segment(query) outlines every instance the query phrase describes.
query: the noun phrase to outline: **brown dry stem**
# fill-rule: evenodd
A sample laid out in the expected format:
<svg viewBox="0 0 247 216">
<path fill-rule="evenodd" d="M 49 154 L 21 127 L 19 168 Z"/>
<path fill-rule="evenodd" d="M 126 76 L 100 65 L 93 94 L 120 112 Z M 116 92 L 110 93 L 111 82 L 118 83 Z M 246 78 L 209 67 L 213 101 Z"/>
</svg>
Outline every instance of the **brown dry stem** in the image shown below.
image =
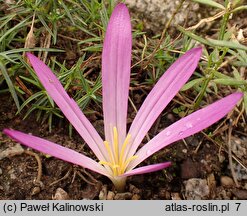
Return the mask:
<svg viewBox="0 0 247 216">
<path fill-rule="evenodd" d="M 29 155 L 35 157 L 36 160 L 38 165 L 37 172 L 37 177 L 35 181 L 35 182 L 39 184 L 40 182 L 41 184 L 42 170 L 42 163 L 40 158 L 39 155 L 31 151 L 27 150 L 25 150 L 24 153 Z"/>
</svg>

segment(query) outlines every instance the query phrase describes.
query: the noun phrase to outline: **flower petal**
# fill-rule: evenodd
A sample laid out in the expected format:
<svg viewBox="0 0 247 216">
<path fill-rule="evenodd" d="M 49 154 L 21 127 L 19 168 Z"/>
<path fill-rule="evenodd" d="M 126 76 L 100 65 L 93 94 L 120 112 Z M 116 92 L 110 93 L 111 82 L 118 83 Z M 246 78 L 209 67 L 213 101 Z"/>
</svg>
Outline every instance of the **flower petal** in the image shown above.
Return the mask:
<svg viewBox="0 0 247 216">
<path fill-rule="evenodd" d="M 31 63 L 40 81 L 43 85 L 48 93 L 58 106 L 70 122 L 100 160 L 106 160 L 106 151 L 103 144 L 103 141 L 95 129 L 89 121 L 82 112 L 76 102 L 71 98 L 70 98 L 57 78 L 52 72 L 49 67 L 46 66 L 43 62 L 33 55 L 27 52 L 27 56 Z"/>
<path fill-rule="evenodd" d="M 52 142 L 35 136 L 23 133 L 19 131 L 7 129 L 4 129 L 4 133 L 18 142 L 19 142 L 29 147 L 39 151 L 45 154 L 48 154 L 55 157 L 63 160 L 89 169 L 99 173 L 106 176 L 109 176 L 105 168 L 101 166 L 101 165 L 90 158 L 83 155 L 75 151 Z"/>
<path fill-rule="evenodd" d="M 142 174 L 153 172 L 163 169 L 164 169 L 170 166 L 171 164 L 171 162 L 163 162 L 165 163 L 161 163 L 145 166 L 131 170 L 132 171 L 129 171 L 122 175 L 123 176 L 127 177 L 128 176 Z"/>
<path fill-rule="evenodd" d="M 167 105 L 173 98 L 189 78 L 192 74 L 196 68 L 201 55 L 202 50 L 201 46 L 190 50 L 182 56 L 174 63 L 173 63 L 160 79 L 148 95 L 137 114 L 129 130 L 129 134 L 131 134 L 133 143 L 129 147 L 129 152 L 127 158 L 133 155 L 136 150 L 147 133 L 157 118 Z"/>
<path fill-rule="evenodd" d="M 238 92 L 230 95 L 214 103 L 187 116 L 174 123 L 165 129 L 153 138 L 136 153 L 138 157 L 129 164 L 128 170 L 132 169 L 148 157 L 163 148 L 179 140 L 183 139 L 196 133 L 208 127 L 224 117 L 227 113 L 231 111 L 241 98 L 242 98 L 243 94 Z"/>
<path fill-rule="evenodd" d="M 119 136 L 119 143 L 123 144 L 126 134 L 126 122 L 127 114 L 128 98 L 130 77 L 131 55 L 132 39 L 130 18 L 129 13 L 127 8 L 124 4 L 120 3 L 115 8 L 110 18 L 107 28 L 103 46 L 102 61 L 102 81 L 103 101 L 103 105 L 105 129 L 105 140 L 109 141 L 112 145 L 112 135 L 113 127 L 117 128 Z"/>
</svg>

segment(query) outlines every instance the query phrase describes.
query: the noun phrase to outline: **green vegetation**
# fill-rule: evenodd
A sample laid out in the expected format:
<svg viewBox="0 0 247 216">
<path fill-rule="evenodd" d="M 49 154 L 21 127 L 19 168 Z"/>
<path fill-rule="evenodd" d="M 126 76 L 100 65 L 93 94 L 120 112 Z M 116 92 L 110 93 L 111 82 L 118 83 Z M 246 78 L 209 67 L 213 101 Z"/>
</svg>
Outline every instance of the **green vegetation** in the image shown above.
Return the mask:
<svg viewBox="0 0 247 216">
<path fill-rule="evenodd" d="M 95 112 L 94 107 L 101 103 L 101 86 L 100 67 L 102 43 L 106 26 L 115 1 L 111 0 L 107 1 L 67 0 L 52 1 L 48 0 L 29 0 L 0 2 L 1 9 L 0 15 L 0 94 L 10 92 L 18 110 L 18 114 L 23 113 L 24 118 L 34 112 L 38 120 L 48 122 L 51 131 L 54 117 L 62 117 L 61 113 L 39 82 L 36 76 L 26 60 L 24 53 L 31 50 L 51 67 L 69 93 L 86 112 Z M 185 114 L 194 110 L 207 103 L 207 94 L 220 98 L 223 92 L 225 94 L 239 90 L 246 95 L 238 113 L 242 114 L 247 111 L 247 85 L 246 74 L 242 69 L 247 66 L 247 47 L 242 43 L 241 30 L 229 25 L 229 19 L 247 8 L 240 0 L 231 2 L 226 0 L 224 6 L 212 0 L 203 1 L 193 0 L 202 4 L 206 4 L 205 7 L 213 7 L 216 11 L 216 15 L 203 20 L 196 25 L 189 28 L 178 26 L 177 33 L 181 35 L 175 39 L 169 36 L 168 30 L 175 15 L 181 12 L 180 5 L 163 31 L 153 35 L 145 32 L 143 21 L 138 19 L 132 19 L 134 41 L 132 62 L 131 91 L 140 90 L 144 92 L 149 90 L 164 72 L 179 55 L 194 46 L 200 44 L 204 46 L 203 55 L 199 68 L 191 79 L 183 88 L 181 94 L 186 99 L 177 101 L 181 106 L 172 110 L 178 115 L 180 110 Z M 215 25 L 217 29 L 217 38 L 200 32 L 200 26 L 208 22 L 217 22 L 221 24 Z M 136 102 L 130 97 L 133 107 Z"/>
</svg>

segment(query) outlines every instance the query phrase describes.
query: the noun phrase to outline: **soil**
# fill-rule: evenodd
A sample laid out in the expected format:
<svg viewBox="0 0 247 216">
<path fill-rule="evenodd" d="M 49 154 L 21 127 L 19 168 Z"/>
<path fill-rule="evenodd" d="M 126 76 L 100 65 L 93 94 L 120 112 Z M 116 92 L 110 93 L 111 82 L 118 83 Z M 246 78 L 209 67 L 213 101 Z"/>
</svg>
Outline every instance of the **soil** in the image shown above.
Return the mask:
<svg viewBox="0 0 247 216">
<path fill-rule="evenodd" d="M 234 184 L 228 164 L 228 154 L 221 149 L 215 144 L 204 139 L 201 133 L 187 139 L 183 142 L 178 142 L 164 149 L 145 161 L 143 164 L 150 164 L 169 160 L 172 161 L 172 166 L 164 170 L 148 174 L 129 177 L 124 193 L 116 193 L 112 184 L 107 178 L 79 167 L 49 156 L 25 148 L 14 154 L 5 155 L 0 161 L 0 198 L 5 200 L 12 199 L 95 199 L 189 199 L 247 199 L 246 191 L 247 183 L 246 178 L 238 180 L 239 188 Z M 35 115 L 31 115 L 28 119 L 22 120 L 20 115 L 15 115 L 16 109 L 8 94 L 1 96 L 0 117 L 0 132 L 4 128 L 12 128 L 36 135 L 55 142 L 93 157 L 93 155 L 83 142 L 78 134 L 74 131 L 71 139 L 68 134 L 68 122 L 63 120 L 56 123 L 51 133 L 48 132 L 48 128 L 46 124 L 41 124 L 35 120 Z M 15 148 L 17 144 L 5 135 L 0 133 L 0 152 L 5 152 L 11 148 Z M 163 115 L 158 124 L 158 131 L 177 118 L 170 113 Z M 97 128 L 103 128 L 102 121 L 88 116 Z M 39 166 L 36 158 L 40 159 L 42 167 L 42 174 L 40 180 L 37 180 Z M 157 127 L 152 128 L 149 134 L 152 137 Z"/>
</svg>

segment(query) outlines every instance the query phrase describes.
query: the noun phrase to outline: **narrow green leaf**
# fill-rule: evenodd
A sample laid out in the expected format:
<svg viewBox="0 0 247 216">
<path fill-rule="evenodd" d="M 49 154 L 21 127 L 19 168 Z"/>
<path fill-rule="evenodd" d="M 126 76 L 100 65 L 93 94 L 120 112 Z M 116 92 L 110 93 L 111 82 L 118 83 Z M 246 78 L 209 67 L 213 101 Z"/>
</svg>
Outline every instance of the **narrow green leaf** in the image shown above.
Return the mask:
<svg viewBox="0 0 247 216">
<path fill-rule="evenodd" d="M 237 12 L 241 10 L 247 10 L 247 5 L 243 5 L 241 6 L 240 6 L 236 8 L 231 11 L 233 13 Z"/>
<path fill-rule="evenodd" d="M 9 91 L 11 94 L 18 110 L 20 109 L 19 101 L 16 93 L 15 88 L 11 80 L 5 67 L 4 65 L 0 60 L 0 69 L 2 72 L 3 77 L 4 75 L 4 79 L 5 79 L 9 89 Z"/>
<path fill-rule="evenodd" d="M 191 88 L 198 83 L 202 82 L 204 78 L 197 78 L 199 79 L 195 79 L 190 81 L 184 85 L 181 89 L 181 91 L 185 91 Z"/>
<path fill-rule="evenodd" d="M 56 36 L 49 27 L 46 22 L 41 15 L 37 14 L 38 17 L 40 21 L 48 32 L 48 33 L 52 35 L 54 43 L 55 45 L 56 43 L 56 38 L 57 40 Z"/>
<path fill-rule="evenodd" d="M 226 8 L 222 5 L 212 0 L 194 0 L 192 1 L 207 5 L 218 8 L 223 9 L 224 9 Z"/>
<path fill-rule="evenodd" d="M 212 46 L 212 42 L 211 44 L 210 41 L 203 38 L 195 34 L 190 31 L 185 30 L 182 26 L 177 26 L 177 29 L 186 35 L 199 42 L 206 45 Z"/>
<path fill-rule="evenodd" d="M 246 85 L 247 83 L 245 80 L 238 80 L 231 78 L 227 79 L 214 79 L 213 81 L 218 84 L 228 85 L 235 86 Z"/>
<path fill-rule="evenodd" d="M 38 87 L 39 89 L 41 87 L 40 83 L 35 80 L 25 77 L 20 75 L 19 77 L 24 80 Z"/>
<path fill-rule="evenodd" d="M 236 79 L 238 80 L 242 80 L 242 78 L 240 74 L 236 68 L 234 66 L 233 68 L 233 74 L 235 78 Z"/>
<path fill-rule="evenodd" d="M 102 45 L 101 44 L 97 44 L 99 45 L 92 46 L 82 49 L 82 51 L 89 51 L 94 52 L 98 52 L 102 50 Z"/>
<path fill-rule="evenodd" d="M 28 110 L 23 118 L 24 119 L 26 119 L 33 111 L 37 109 L 35 106 L 35 105 L 39 105 L 46 104 L 47 100 L 47 98 L 45 95 L 41 97 L 33 104 L 32 103 L 32 107 Z M 37 115 L 37 121 L 39 118 L 39 113 L 41 114 L 39 111 Z"/>
<path fill-rule="evenodd" d="M 15 31 L 20 28 L 22 28 L 27 25 L 29 24 L 27 23 L 26 23 L 30 18 L 32 16 L 28 16 L 28 17 L 16 25 L 12 28 L 8 29 L 1 37 L 0 40 L 0 44 L 5 38 L 5 37 L 14 31 Z"/>
<path fill-rule="evenodd" d="M 100 42 L 103 40 L 99 37 L 94 37 L 96 38 L 91 38 L 80 41 L 78 44 L 90 43 L 95 42 Z"/>
<path fill-rule="evenodd" d="M 0 56 L 1 56 L 5 57 L 3 56 L 19 53 L 26 52 L 41 51 L 59 52 L 64 52 L 66 51 L 52 48 L 42 48 L 36 47 L 38 48 L 25 48 L 13 49 L 1 52 L 0 51 Z"/>
<path fill-rule="evenodd" d="M 232 78 L 224 74 L 217 71 L 214 71 L 214 76 L 221 79 L 230 79 Z"/>
<path fill-rule="evenodd" d="M 46 91 L 47 99 L 48 99 L 50 103 L 53 108 L 55 107 L 55 104 L 53 100 L 48 94 Z"/>
<path fill-rule="evenodd" d="M 63 1 L 59 1 L 60 5 L 61 4 L 65 11 L 67 15 L 71 21 L 74 26 L 75 24 L 73 18 L 70 12 L 70 11 L 66 5 Z"/>
<path fill-rule="evenodd" d="M 239 49 L 247 51 L 247 46 L 245 46 L 236 42 L 232 41 L 218 40 L 207 38 L 209 39 L 207 39 L 209 43 L 210 43 L 214 46 L 226 47 L 228 48 L 235 49 Z"/>
<path fill-rule="evenodd" d="M 216 46 L 229 48 L 234 49 L 238 49 L 247 51 L 247 46 L 245 46 L 236 42 L 232 41 L 218 40 L 207 38 L 209 39 L 205 39 L 189 31 L 186 31 L 183 27 L 179 26 L 177 26 L 178 30 L 187 35 L 193 39 L 203 44 L 211 46 Z"/>
<path fill-rule="evenodd" d="M 36 93 L 32 95 L 25 101 L 23 103 L 20 107 L 19 111 L 16 113 L 20 113 L 20 111 L 32 101 L 37 99 L 41 96 L 45 94 L 45 92 L 43 91 L 39 91 L 41 92 L 36 92 Z"/>
<path fill-rule="evenodd" d="M 4 16 L 5 19 L 4 22 L 1 18 L 0 21 L 3 23 L 0 25 L 0 29 L 1 29 L 11 20 L 17 15 L 15 14 L 11 14 L 7 16 Z"/>
</svg>

